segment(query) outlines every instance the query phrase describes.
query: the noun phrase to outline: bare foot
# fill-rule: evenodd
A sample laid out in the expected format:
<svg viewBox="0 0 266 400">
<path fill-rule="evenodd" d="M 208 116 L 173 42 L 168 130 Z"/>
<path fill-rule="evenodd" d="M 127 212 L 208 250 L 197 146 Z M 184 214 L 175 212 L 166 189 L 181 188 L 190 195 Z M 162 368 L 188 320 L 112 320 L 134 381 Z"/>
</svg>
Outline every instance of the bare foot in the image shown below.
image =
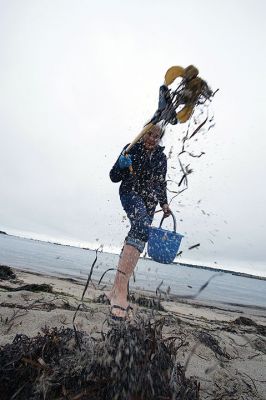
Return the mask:
<svg viewBox="0 0 266 400">
<path fill-rule="evenodd" d="M 113 290 L 107 293 L 106 294 L 106 295 L 110 301 L 111 309 L 111 315 L 119 318 L 126 318 L 127 316 L 129 305 L 127 298 L 128 297 L 123 294 L 116 292 L 118 291 L 114 292 Z"/>
</svg>

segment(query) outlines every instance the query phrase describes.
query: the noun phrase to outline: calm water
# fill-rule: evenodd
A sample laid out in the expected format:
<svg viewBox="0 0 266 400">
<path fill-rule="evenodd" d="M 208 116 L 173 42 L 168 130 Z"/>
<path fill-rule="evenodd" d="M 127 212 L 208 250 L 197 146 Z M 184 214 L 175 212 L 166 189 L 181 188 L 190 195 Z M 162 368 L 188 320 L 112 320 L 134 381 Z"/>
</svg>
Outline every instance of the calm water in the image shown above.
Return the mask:
<svg viewBox="0 0 266 400">
<path fill-rule="evenodd" d="M 216 275 L 204 291 L 200 293 L 197 299 L 232 304 L 236 304 L 266 307 L 266 281 L 238 276 L 228 273 L 220 274 L 214 271 L 205 270 L 193 267 L 160 264 L 150 260 L 141 259 L 136 270 L 136 282 L 131 281 L 131 287 L 152 291 L 154 291 L 163 280 L 162 290 L 166 290 L 169 285 L 172 293 L 180 296 L 193 295 L 211 276 Z M 0 234 L 0 264 L 10 265 L 16 268 L 45 274 L 53 276 L 67 277 L 87 279 L 88 274 L 95 257 L 95 251 L 86 250 L 74 247 L 57 245 L 49 243 Z M 93 279 L 97 281 L 108 268 L 116 268 L 119 256 L 106 253 L 98 253 L 98 259 L 94 269 Z M 106 274 L 103 282 L 108 283 L 112 281 L 115 272 L 111 271 Z"/>
</svg>

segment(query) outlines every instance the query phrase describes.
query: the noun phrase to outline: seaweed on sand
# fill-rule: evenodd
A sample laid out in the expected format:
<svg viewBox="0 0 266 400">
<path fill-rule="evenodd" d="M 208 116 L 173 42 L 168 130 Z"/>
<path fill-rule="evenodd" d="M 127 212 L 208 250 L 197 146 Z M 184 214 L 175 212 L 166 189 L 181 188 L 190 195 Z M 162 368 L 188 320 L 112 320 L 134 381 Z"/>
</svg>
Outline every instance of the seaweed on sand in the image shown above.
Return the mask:
<svg viewBox="0 0 266 400">
<path fill-rule="evenodd" d="M 0 266 L 0 279 L 3 280 L 11 280 L 16 278 L 16 275 L 9 266 L 1 265 Z"/>
<path fill-rule="evenodd" d="M 101 335 L 101 339 L 96 339 L 83 332 L 78 332 L 81 351 L 78 349 L 74 329 L 47 329 L 33 339 L 23 335 L 17 335 L 12 344 L 5 345 L 0 352 L 0 391 L 2 400 L 13 399 L 20 400 L 24 399 L 35 400 L 45 399 L 50 400 L 57 399 L 86 400 L 115 400 L 168 399 L 199 400 L 199 385 L 197 381 L 186 377 L 184 369 L 177 361 L 173 343 L 163 340 L 162 336 L 163 320 L 152 322 L 142 319 L 129 323 L 111 324 L 107 333 Z"/>
<path fill-rule="evenodd" d="M 199 341 L 209 348 L 217 355 L 221 356 L 225 358 L 230 359 L 230 357 L 220 346 L 217 339 L 213 337 L 210 333 L 203 331 L 198 331 L 200 332 L 195 332 L 194 336 L 195 335 Z"/>
<path fill-rule="evenodd" d="M 232 323 L 241 327 L 249 327 L 254 328 L 257 332 L 259 334 L 263 336 L 266 336 L 266 326 L 264 325 L 257 324 L 256 322 L 251 319 L 246 317 L 241 316 L 239 317 L 233 321 L 232 322 Z"/>
<path fill-rule="evenodd" d="M 50 284 L 28 284 L 24 285 L 17 287 L 14 288 L 2 285 L 0 285 L 0 288 L 7 290 L 5 291 L 10 291 L 14 292 L 21 291 L 26 290 L 24 291 L 39 292 L 44 292 L 51 293 L 53 292 L 52 287 Z"/>
</svg>

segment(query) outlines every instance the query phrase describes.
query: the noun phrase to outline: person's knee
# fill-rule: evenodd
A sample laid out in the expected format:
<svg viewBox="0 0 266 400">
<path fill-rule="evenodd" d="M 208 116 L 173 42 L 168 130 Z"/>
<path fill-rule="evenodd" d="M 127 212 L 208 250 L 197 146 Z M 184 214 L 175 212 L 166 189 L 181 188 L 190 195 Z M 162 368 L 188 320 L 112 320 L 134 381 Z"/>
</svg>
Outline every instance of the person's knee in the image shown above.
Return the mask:
<svg viewBox="0 0 266 400">
<path fill-rule="evenodd" d="M 145 245 L 148 240 L 149 234 L 149 230 L 150 222 L 147 218 L 142 220 L 135 221 L 135 222 L 132 226 L 127 238 L 126 239 L 126 243 L 130 244 L 136 248 L 142 253 L 144 249 Z"/>
<path fill-rule="evenodd" d="M 133 246 L 135 248 L 141 253 L 144 251 L 145 246 L 146 242 L 141 240 L 137 238 L 128 236 L 125 240 L 126 244 Z"/>
</svg>

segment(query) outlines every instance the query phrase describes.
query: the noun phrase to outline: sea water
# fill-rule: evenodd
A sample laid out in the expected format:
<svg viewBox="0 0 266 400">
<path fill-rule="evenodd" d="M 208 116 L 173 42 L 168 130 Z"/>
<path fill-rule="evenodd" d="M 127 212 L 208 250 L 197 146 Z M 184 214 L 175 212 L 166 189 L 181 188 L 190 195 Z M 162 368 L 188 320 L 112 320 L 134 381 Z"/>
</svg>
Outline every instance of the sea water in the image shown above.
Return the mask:
<svg viewBox="0 0 266 400">
<path fill-rule="evenodd" d="M 130 287 L 155 292 L 159 284 L 162 291 L 170 290 L 170 293 L 182 297 L 190 296 L 196 294 L 204 283 L 211 277 L 213 278 L 205 289 L 197 296 L 197 300 L 203 300 L 229 304 L 236 304 L 255 307 L 266 307 L 266 280 L 235 275 L 227 272 L 221 273 L 196 267 L 173 264 L 167 265 L 157 263 L 151 260 L 140 259 L 135 274 L 135 281 L 131 280 Z M 0 264 L 7 265 L 20 269 L 58 277 L 86 279 L 96 255 L 95 251 L 76 247 L 66 246 L 7 235 L 0 235 Z M 98 252 L 97 260 L 93 272 L 92 278 L 96 283 L 107 269 L 116 268 L 119 256 L 114 254 Z M 115 271 L 108 271 L 104 277 L 103 283 L 112 283 Z"/>
</svg>

